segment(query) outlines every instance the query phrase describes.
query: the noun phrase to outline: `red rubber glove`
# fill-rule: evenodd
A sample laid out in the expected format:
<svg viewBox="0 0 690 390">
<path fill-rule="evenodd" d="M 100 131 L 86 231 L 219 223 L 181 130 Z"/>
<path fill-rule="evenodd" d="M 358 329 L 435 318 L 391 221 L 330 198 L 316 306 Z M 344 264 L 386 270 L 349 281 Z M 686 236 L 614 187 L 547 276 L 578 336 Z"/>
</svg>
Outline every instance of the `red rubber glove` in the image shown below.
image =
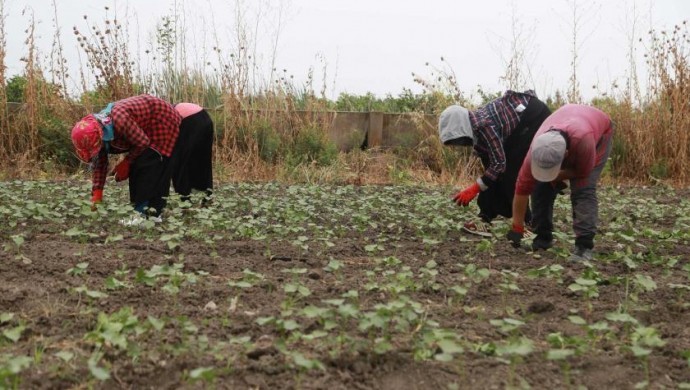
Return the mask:
<svg viewBox="0 0 690 390">
<path fill-rule="evenodd" d="M 129 176 L 130 164 L 129 160 L 125 158 L 119 163 L 115 167 L 111 173 L 113 173 L 115 177 L 116 182 L 127 180 Z"/>
<path fill-rule="evenodd" d="M 470 186 L 459 192 L 454 196 L 453 200 L 456 204 L 464 206 L 468 206 L 471 201 L 480 193 L 481 189 L 478 183 L 475 183 Z"/>
<path fill-rule="evenodd" d="M 98 202 L 99 203 L 101 203 L 103 195 L 103 190 L 101 189 L 96 189 L 92 191 L 92 195 L 91 202 L 92 202 L 91 209 L 92 211 L 96 211 Z"/>
</svg>

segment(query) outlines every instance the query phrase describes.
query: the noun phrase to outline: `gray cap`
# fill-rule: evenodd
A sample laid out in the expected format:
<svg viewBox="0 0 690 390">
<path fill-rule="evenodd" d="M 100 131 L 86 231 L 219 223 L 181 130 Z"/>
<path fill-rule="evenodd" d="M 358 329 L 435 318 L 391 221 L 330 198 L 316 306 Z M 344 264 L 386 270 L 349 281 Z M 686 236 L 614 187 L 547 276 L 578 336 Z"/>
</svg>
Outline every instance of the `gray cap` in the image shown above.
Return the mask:
<svg viewBox="0 0 690 390">
<path fill-rule="evenodd" d="M 441 142 L 444 144 L 449 141 L 464 137 L 468 137 L 472 139 L 474 144 L 475 142 L 469 116 L 469 111 L 465 108 L 458 105 L 453 105 L 446 108 L 441 114 L 439 118 L 439 133 Z"/>
<path fill-rule="evenodd" d="M 541 182 L 551 182 L 558 176 L 565 155 L 566 147 L 566 140 L 560 132 L 556 131 L 548 131 L 540 135 L 535 138 L 532 144 L 531 157 L 531 171 L 534 178 Z"/>
</svg>

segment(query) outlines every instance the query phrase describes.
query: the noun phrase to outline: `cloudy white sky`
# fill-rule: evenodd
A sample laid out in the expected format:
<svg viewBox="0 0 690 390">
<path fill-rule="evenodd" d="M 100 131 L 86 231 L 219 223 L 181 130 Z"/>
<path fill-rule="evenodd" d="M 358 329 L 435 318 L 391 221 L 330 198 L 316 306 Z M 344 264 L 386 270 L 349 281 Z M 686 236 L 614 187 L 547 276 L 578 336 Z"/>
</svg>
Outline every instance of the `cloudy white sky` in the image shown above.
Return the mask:
<svg viewBox="0 0 690 390">
<path fill-rule="evenodd" d="M 321 88 L 324 67 L 328 97 L 335 97 L 342 92 L 360 94 L 371 92 L 380 95 L 400 93 L 404 87 L 420 91 L 411 74 L 430 76 L 430 66 L 450 66 L 457 76 L 460 87 L 469 93 L 479 85 L 490 92 L 505 89 L 506 85 L 499 77 L 505 73 L 505 60 L 510 56 L 512 43 L 525 53 L 523 75 L 529 67 L 530 77 L 525 78 L 524 87 L 535 88 L 542 95 L 552 94 L 556 89 L 567 90 L 571 62 L 573 5 L 581 16 L 577 30 L 579 43 L 578 77 L 584 97 L 593 96 L 592 85 L 596 85 L 606 92 L 614 81 L 622 81 L 628 73 L 628 42 L 631 36 L 645 40 L 650 27 L 668 29 L 690 17 L 690 0 L 485 0 L 481 1 L 433 0 L 203 0 L 110 1 L 56 0 L 57 18 L 70 69 L 74 71 L 79 68 L 76 39 L 72 33 L 72 26 L 85 30 L 84 13 L 94 21 L 104 19 L 104 5 L 116 8 L 120 20 L 127 20 L 133 47 L 143 50 L 149 46 L 156 23 L 174 7 L 183 10 L 187 44 L 190 61 L 203 61 L 215 43 L 212 38 L 214 32 L 228 53 L 237 42 L 232 38 L 237 28 L 235 13 L 238 3 L 245 13 L 242 18 L 248 25 L 247 30 L 254 40 L 262 78 L 268 78 L 272 61 L 279 70 L 286 69 L 299 83 L 305 80 L 310 68 L 314 68 L 317 91 Z M 6 27 L 8 46 L 7 64 L 9 76 L 23 72 L 20 59 L 27 51 L 24 41 L 31 14 L 37 22 L 37 42 L 44 55 L 48 53 L 55 32 L 52 0 L 5 0 Z M 636 44 L 640 72 L 644 79 L 644 44 Z"/>
</svg>

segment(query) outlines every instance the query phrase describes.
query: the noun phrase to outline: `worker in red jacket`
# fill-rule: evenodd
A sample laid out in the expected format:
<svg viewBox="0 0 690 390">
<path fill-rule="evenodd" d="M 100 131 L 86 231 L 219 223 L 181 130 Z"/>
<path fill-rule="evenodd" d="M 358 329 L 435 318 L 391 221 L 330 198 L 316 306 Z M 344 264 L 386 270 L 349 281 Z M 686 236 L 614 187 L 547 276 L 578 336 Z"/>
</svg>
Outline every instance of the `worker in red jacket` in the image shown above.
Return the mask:
<svg viewBox="0 0 690 390">
<path fill-rule="evenodd" d="M 93 181 L 91 202 L 94 208 L 102 201 L 104 187 L 108 170 L 110 154 L 126 154 L 111 172 L 117 182 L 129 179 L 130 200 L 136 212 L 132 218 L 121 221 L 126 225 L 139 225 L 145 218 L 150 217 L 155 221 L 160 221 L 160 215 L 166 204 L 166 198 L 169 194 L 172 171 L 171 159 L 180 131 L 181 117 L 170 104 L 163 100 L 149 95 L 141 95 L 128 98 L 111 103 L 100 113 L 88 115 L 78 122 L 72 130 L 71 136 L 78 157 L 82 162 L 92 163 Z"/>
<path fill-rule="evenodd" d="M 564 186 L 565 179 L 570 182 L 575 244 L 570 260 L 574 261 L 593 260 L 594 238 L 597 232 L 598 214 L 598 203 L 596 192 L 598 181 L 610 154 L 612 145 L 613 127 L 610 117 L 596 108 L 584 105 L 568 104 L 555 111 L 542 125 L 537 132 L 519 171 L 513 203 L 512 228 L 508 233 L 508 238 L 515 246 L 519 246 L 524 232 L 524 219 L 530 194 L 532 199 L 532 226 L 536 235 L 532 244 L 533 249 L 549 249 L 553 244 L 553 210 L 555 198 Z"/>
</svg>

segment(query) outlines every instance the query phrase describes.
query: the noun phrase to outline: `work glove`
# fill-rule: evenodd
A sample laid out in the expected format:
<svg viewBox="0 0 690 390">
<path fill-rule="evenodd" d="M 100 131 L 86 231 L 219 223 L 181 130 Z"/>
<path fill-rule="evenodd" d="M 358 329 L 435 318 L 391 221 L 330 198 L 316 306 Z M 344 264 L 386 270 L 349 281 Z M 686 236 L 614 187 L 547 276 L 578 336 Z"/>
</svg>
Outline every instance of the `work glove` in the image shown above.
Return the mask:
<svg viewBox="0 0 690 390">
<path fill-rule="evenodd" d="M 513 224 L 511 230 L 507 234 L 507 238 L 511 243 L 514 248 L 520 248 L 522 239 L 525 231 L 524 226 L 520 225 Z"/>
<path fill-rule="evenodd" d="M 97 208 L 97 204 L 101 203 L 103 195 L 103 190 L 101 189 L 96 189 L 92 191 L 91 206 L 91 210 L 96 212 Z"/>
<path fill-rule="evenodd" d="M 129 160 L 125 158 L 119 163 L 115 167 L 111 173 L 114 174 L 116 182 L 127 180 L 129 176 L 130 168 L 130 164 Z"/>
<path fill-rule="evenodd" d="M 480 193 L 481 189 L 478 183 L 475 183 L 470 186 L 459 192 L 453 197 L 453 201 L 457 204 L 463 206 L 468 206 L 471 201 Z"/>
</svg>

